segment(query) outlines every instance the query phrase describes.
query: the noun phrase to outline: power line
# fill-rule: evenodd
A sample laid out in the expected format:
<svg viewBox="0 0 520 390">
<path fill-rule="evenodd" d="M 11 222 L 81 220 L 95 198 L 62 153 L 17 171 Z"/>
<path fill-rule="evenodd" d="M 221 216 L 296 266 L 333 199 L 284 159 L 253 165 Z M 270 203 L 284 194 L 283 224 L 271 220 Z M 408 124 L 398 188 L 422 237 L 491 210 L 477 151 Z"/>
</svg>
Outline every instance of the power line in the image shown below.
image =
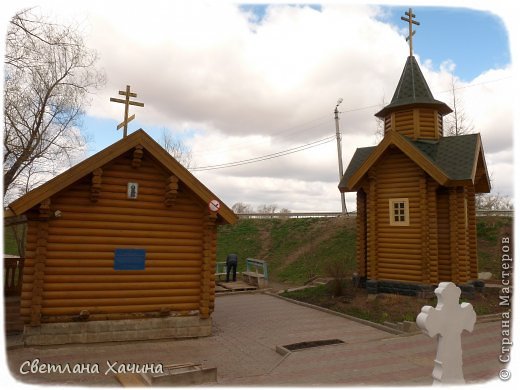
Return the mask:
<svg viewBox="0 0 520 390">
<path fill-rule="evenodd" d="M 192 168 L 191 171 L 198 171 L 213 170 L 234 167 L 249 164 L 255 163 L 272 159 L 299 152 L 325 144 L 335 140 L 335 135 L 331 135 L 329 136 L 312 142 L 288 149 L 284 150 L 278 152 L 257 157 L 238 161 L 220 164 Z"/>
<path fill-rule="evenodd" d="M 292 126 L 266 135 L 273 138 L 285 136 L 286 137 L 289 135 L 296 133 L 302 134 L 314 129 L 318 128 L 324 125 L 324 124 L 330 120 L 324 118 L 328 118 L 331 116 L 327 114 L 305 122 L 297 125 Z M 249 141 L 246 141 L 231 145 L 227 142 L 226 146 L 214 148 L 215 149 L 200 150 L 193 154 L 194 156 L 203 155 L 205 156 L 217 153 L 223 150 L 228 150 L 231 146 L 235 148 L 240 148 L 244 146 L 248 146 L 252 143 Z M 318 122 L 313 125 L 309 125 L 314 122 Z"/>
<path fill-rule="evenodd" d="M 328 137 L 289 149 L 274 153 L 253 158 L 234 162 L 198 167 L 190 169 L 192 171 L 201 171 L 221 169 L 233 167 L 260 162 L 284 156 L 319 146 L 332 141 L 337 137 L 333 135 Z M 272 136 L 280 135 L 284 133 L 288 130 L 294 130 L 283 135 L 291 134 L 300 129 L 300 131 L 307 131 L 320 125 L 324 122 L 323 118 L 330 116 L 327 114 L 308 121 L 298 125 L 292 126 L 272 134 Z M 463 89 L 501 81 L 511 78 L 510 76 L 499 79 L 491 80 L 473 84 L 470 84 L 453 89 L 455 90 Z M 339 113 L 346 113 L 364 110 L 371 108 L 376 108 L 381 106 L 381 103 L 367 106 L 340 111 Z M 317 121 L 321 121 L 317 124 L 307 128 L 301 127 Z M 452 91 L 451 90 L 440 91 L 436 91 L 436 93 L 444 93 Z M 229 148 L 228 144 L 223 150 Z M 215 152 L 217 149 L 212 151 Z"/>
</svg>

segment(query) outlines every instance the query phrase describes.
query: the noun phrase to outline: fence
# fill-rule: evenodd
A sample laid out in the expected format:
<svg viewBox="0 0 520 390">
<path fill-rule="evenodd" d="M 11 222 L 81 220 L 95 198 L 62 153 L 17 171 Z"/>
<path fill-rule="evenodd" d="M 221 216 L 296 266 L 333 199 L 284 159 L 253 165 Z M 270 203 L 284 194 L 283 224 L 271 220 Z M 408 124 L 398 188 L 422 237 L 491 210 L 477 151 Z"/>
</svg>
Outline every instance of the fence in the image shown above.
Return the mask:
<svg viewBox="0 0 520 390">
<path fill-rule="evenodd" d="M 252 213 L 236 214 L 241 219 L 265 219 L 276 218 L 280 219 L 295 218 L 324 218 L 345 216 L 346 217 L 354 216 L 357 214 L 354 212 L 350 212 L 346 214 L 339 212 L 301 212 L 299 213 Z"/>
<path fill-rule="evenodd" d="M 15 257 L 11 258 L 4 258 L 4 296 L 17 296 L 21 294 L 22 281 L 24 262 L 25 258 L 18 258 Z"/>
<path fill-rule="evenodd" d="M 356 217 L 356 210 L 345 214 L 340 212 L 308 212 L 274 213 L 241 213 L 236 215 L 241 219 L 277 219 L 300 218 L 326 218 L 343 217 L 347 218 Z M 501 216 L 514 217 L 514 210 L 476 210 L 476 216 Z"/>
</svg>

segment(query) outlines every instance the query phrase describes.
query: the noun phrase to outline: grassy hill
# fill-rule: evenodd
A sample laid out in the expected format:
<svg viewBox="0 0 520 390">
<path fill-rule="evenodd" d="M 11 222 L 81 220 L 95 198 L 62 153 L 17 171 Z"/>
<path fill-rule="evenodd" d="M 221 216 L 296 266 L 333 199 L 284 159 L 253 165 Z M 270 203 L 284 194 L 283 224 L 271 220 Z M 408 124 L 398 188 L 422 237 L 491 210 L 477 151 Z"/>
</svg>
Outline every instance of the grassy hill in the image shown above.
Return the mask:
<svg viewBox="0 0 520 390">
<path fill-rule="evenodd" d="M 233 251 L 238 254 L 242 266 L 246 257 L 262 259 L 269 262 L 270 278 L 280 282 L 301 283 L 316 275 L 327 276 L 328 265 L 332 262 L 342 262 L 349 273 L 355 271 L 355 245 L 356 239 L 355 218 L 304 218 L 300 219 L 257 219 L 241 220 L 233 226 L 220 226 L 218 233 L 217 261 L 225 261 L 226 254 Z M 492 272 L 494 276 L 498 276 L 500 271 L 500 246 L 501 238 L 507 235 L 512 236 L 512 217 L 478 217 L 477 222 L 477 230 L 479 271 Z"/>
<path fill-rule="evenodd" d="M 296 283 L 301 283 L 317 275 L 323 274 L 327 264 L 338 259 L 345 262 L 346 266 L 353 272 L 355 265 L 355 220 L 350 218 L 302 218 L 300 219 L 254 219 L 240 220 L 236 225 L 219 227 L 218 236 L 217 261 L 224 261 L 228 252 L 236 252 L 240 258 L 239 270 L 244 267 L 244 260 L 248 257 L 260 259 L 268 261 L 270 277 L 275 280 Z"/>
</svg>

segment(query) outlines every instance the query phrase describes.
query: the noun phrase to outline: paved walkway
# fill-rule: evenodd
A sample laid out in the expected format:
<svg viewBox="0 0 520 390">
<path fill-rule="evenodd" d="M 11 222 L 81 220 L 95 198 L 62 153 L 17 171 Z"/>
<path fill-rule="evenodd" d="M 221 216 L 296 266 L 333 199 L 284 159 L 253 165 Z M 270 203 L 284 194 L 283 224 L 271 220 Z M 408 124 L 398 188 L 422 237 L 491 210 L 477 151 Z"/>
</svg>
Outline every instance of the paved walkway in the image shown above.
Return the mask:
<svg viewBox="0 0 520 390">
<path fill-rule="evenodd" d="M 263 294 L 242 294 L 217 297 L 213 335 L 207 338 L 126 343 L 111 343 L 37 348 L 33 347 L 9 350 L 7 356 L 11 370 L 18 379 L 30 383 L 94 385 L 119 385 L 114 376 L 105 374 L 107 360 L 128 363 L 177 363 L 194 362 L 217 367 L 218 383 L 225 386 L 264 385 L 358 385 L 362 384 L 379 385 L 430 384 L 436 345 L 433 340 L 421 334 L 401 337 L 340 317 Z M 465 377 L 468 382 L 485 381 L 496 378 L 503 365 L 498 361 L 501 338 L 499 321 L 477 324 L 473 333 L 463 335 Z M 37 374 L 19 375 L 21 363 L 36 358 L 48 363 L 98 363 L 101 372 L 97 374 Z M 335 338 L 343 340 L 343 344 L 294 352 L 283 357 L 275 351 L 276 346 L 299 342 Z"/>
</svg>

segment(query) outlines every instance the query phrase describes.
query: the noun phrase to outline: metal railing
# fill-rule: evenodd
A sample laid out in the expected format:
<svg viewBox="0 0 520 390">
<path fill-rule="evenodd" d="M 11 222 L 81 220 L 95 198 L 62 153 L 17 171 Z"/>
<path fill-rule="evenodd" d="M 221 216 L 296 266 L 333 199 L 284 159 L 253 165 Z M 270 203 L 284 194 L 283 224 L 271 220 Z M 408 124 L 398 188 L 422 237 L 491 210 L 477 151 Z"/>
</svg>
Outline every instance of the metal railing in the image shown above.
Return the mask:
<svg viewBox="0 0 520 390">
<path fill-rule="evenodd" d="M 276 219 L 299 218 L 315 218 L 354 217 L 356 216 L 356 211 L 352 211 L 345 214 L 340 212 L 302 212 L 280 213 L 243 213 L 235 214 L 241 219 Z M 476 216 L 501 216 L 514 217 L 514 210 L 476 210 Z"/>
<path fill-rule="evenodd" d="M 514 217 L 514 210 L 477 210 L 476 213 L 477 216 L 499 216 Z"/>
<path fill-rule="evenodd" d="M 251 213 L 235 214 L 241 219 L 267 219 L 276 218 L 280 219 L 295 218 L 324 218 L 345 216 L 346 217 L 354 216 L 357 214 L 354 212 L 350 212 L 346 214 L 339 212 L 292 212 L 290 213 Z"/>
</svg>

